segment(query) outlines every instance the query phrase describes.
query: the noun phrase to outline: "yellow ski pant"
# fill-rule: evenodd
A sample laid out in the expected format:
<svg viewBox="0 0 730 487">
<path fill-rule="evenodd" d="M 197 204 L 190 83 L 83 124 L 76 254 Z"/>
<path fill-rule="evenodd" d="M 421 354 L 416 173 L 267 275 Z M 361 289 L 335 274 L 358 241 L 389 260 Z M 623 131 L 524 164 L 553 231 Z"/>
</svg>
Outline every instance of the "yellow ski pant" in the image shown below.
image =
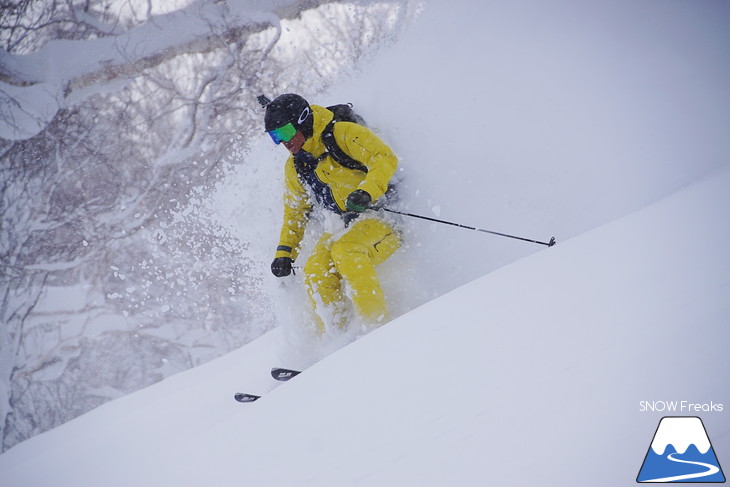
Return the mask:
<svg viewBox="0 0 730 487">
<path fill-rule="evenodd" d="M 320 333 L 324 331 L 323 315 L 327 312 L 341 315 L 346 300 L 343 290 L 343 279 L 348 284 L 355 310 L 367 323 L 380 324 L 388 321 L 388 312 L 384 294 L 374 267 L 383 262 L 400 247 L 400 236 L 391 226 L 378 219 L 359 220 L 344 234 L 336 240 L 330 233 L 325 233 L 316 245 L 304 268 L 306 286 L 315 314 Z M 318 306 L 324 306 L 326 310 L 318 309 Z"/>
</svg>

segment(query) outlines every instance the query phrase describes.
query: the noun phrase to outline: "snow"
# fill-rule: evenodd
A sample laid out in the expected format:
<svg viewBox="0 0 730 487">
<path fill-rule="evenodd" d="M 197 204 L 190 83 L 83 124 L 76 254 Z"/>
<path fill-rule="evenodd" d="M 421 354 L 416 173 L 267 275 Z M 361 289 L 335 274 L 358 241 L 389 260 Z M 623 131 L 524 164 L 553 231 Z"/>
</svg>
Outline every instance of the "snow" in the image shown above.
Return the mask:
<svg viewBox="0 0 730 487">
<path fill-rule="evenodd" d="M 0 456 L 0 471 L 7 486 L 236 485 L 242 483 L 283 486 L 402 485 L 523 485 L 545 481 L 567 485 L 620 485 L 633 481 L 661 413 L 639 412 L 641 399 L 672 397 L 727 404 L 728 337 L 730 259 L 726 250 L 730 227 L 714 218 L 729 204 L 730 169 L 716 175 L 647 208 L 513 263 L 424 305 L 335 352 L 281 387 L 268 376 L 268 367 L 279 362 L 280 327 L 238 351 L 103 406 L 53 430 L 22 443 Z M 725 413 L 702 414 L 722 465 L 730 451 L 730 424 Z M 231 397 L 238 390 L 266 395 L 254 404 L 238 404 Z"/>
<path fill-rule="evenodd" d="M 674 400 L 725 404 L 725 411 L 701 413 L 721 464 L 730 464 L 727 376 L 730 302 L 727 210 L 730 206 L 728 120 L 727 3 L 660 2 L 431 2 L 409 33 L 395 46 L 378 54 L 362 71 L 325 94 L 306 94 L 322 105 L 350 100 L 401 156 L 402 210 L 544 240 L 555 234 L 559 244 L 549 248 L 413 220 L 404 220 L 408 244 L 380 271 L 397 319 L 365 336 L 359 329 L 318 342 L 296 327 L 305 303 L 297 280 L 267 280 L 272 299 L 280 307 L 279 328 L 233 353 L 106 404 L 62 426 L 17 445 L 0 456 L 0 477 L 7 486 L 235 485 L 242 483 L 283 486 L 400 485 L 620 485 L 633 482 L 662 413 L 640 411 L 640 400 Z M 207 202 L 241 239 L 254 262 L 270 260 L 280 224 L 281 148 L 262 140 Z M 281 387 L 267 376 L 269 367 L 312 365 L 305 373 Z M 231 399 L 235 391 L 265 394 L 261 401 L 243 406 Z"/>
</svg>

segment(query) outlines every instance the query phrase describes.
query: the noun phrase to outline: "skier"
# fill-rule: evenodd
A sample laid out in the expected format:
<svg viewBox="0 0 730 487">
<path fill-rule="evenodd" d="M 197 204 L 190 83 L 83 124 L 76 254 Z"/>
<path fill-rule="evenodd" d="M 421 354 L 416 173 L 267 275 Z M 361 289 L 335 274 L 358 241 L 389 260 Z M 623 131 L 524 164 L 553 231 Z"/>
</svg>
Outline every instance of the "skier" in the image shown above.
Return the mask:
<svg viewBox="0 0 730 487">
<path fill-rule="evenodd" d="M 367 128 L 360 124 L 344 121 L 333 122 L 335 115 L 330 109 L 310 104 L 301 96 L 294 94 L 283 94 L 266 105 L 265 128 L 276 144 L 283 143 L 291 154 L 285 164 L 284 214 L 279 243 L 271 267 L 272 273 L 278 277 L 288 276 L 297 257 L 311 211 L 317 207 L 341 216 L 345 228 L 339 232 L 324 232 L 304 265 L 304 281 L 314 314 L 314 320 L 320 333 L 324 332 L 326 319 L 339 327 L 345 325 L 347 302 L 343 287 L 346 282 L 354 309 L 365 324 L 379 325 L 388 321 L 388 308 L 374 267 L 386 260 L 400 247 L 401 239 L 398 231 L 381 217 L 376 209 L 384 200 L 397 166 L 397 159 L 392 150 Z"/>
</svg>

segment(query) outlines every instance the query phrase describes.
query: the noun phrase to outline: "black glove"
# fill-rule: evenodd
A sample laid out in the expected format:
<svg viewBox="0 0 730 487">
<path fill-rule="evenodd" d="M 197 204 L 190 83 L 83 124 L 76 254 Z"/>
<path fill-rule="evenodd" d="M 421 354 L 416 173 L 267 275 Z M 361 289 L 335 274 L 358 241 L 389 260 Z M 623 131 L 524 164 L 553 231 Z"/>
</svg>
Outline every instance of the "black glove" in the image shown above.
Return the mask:
<svg viewBox="0 0 730 487">
<path fill-rule="evenodd" d="M 274 259 L 271 265 L 271 270 L 273 274 L 277 277 L 284 277 L 290 275 L 292 271 L 292 267 L 293 259 L 289 257 L 279 257 Z"/>
<path fill-rule="evenodd" d="M 346 201 L 346 209 L 349 211 L 362 212 L 368 209 L 369 206 L 372 201 L 370 194 L 363 190 L 357 189 L 349 194 Z"/>
</svg>

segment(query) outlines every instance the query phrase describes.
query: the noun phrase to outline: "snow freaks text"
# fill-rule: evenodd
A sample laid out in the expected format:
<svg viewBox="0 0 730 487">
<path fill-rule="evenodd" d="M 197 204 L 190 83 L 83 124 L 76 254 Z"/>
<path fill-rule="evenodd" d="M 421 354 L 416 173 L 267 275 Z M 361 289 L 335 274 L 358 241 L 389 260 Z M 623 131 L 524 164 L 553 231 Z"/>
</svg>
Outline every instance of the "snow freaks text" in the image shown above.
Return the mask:
<svg viewBox="0 0 730 487">
<path fill-rule="evenodd" d="M 683 400 L 667 401 L 663 400 L 655 401 L 647 401 L 643 400 L 639 402 L 639 412 L 660 412 L 683 413 L 716 412 L 723 412 L 724 408 L 723 403 L 716 403 L 712 401 L 708 403 L 699 403 Z"/>
</svg>

